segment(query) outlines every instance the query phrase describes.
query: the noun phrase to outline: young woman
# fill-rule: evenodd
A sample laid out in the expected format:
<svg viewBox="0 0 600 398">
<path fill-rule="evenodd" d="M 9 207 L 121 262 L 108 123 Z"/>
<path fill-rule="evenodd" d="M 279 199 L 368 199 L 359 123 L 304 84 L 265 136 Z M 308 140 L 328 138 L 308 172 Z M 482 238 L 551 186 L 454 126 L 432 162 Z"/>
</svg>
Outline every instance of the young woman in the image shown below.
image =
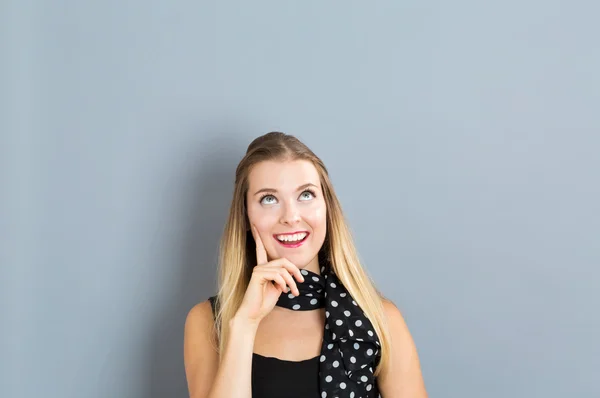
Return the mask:
<svg viewBox="0 0 600 398">
<path fill-rule="evenodd" d="M 219 290 L 217 295 L 191 309 L 185 322 L 184 357 L 187 381 L 191 398 L 320 398 L 346 397 L 427 398 L 415 345 L 399 310 L 379 293 L 360 264 L 350 233 L 324 164 L 315 154 L 294 136 L 272 131 L 252 141 L 236 170 L 233 199 L 221 242 L 219 265 Z"/>
</svg>

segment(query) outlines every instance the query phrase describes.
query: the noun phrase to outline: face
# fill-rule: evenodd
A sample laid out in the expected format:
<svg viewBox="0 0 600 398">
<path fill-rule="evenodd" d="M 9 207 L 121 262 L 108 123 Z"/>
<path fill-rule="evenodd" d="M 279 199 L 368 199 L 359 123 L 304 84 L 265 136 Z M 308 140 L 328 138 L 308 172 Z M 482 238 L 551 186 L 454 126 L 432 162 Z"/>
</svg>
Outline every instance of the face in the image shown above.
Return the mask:
<svg viewBox="0 0 600 398">
<path fill-rule="evenodd" d="M 305 268 L 319 274 L 319 267 L 317 255 L 324 241 L 326 233 L 326 206 L 323 196 L 318 172 L 311 162 L 303 160 L 293 161 L 263 161 L 253 166 L 249 175 L 249 187 L 247 195 L 247 210 L 250 223 L 255 226 L 264 245 L 269 261 L 284 257 L 301 269 Z"/>
</svg>

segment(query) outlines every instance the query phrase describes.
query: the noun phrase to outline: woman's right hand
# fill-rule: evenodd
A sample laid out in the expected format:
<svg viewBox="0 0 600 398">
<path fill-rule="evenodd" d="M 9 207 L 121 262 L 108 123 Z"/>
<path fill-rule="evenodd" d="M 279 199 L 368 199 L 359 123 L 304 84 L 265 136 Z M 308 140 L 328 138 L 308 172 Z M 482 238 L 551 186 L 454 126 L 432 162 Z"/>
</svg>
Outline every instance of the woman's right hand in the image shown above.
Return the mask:
<svg viewBox="0 0 600 398">
<path fill-rule="evenodd" d="M 245 293 L 242 303 L 236 314 L 236 317 L 257 324 L 274 308 L 282 292 L 287 292 L 288 285 L 291 293 L 298 297 L 299 293 L 294 277 L 301 283 L 305 280 L 298 267 L 285 258 L 281 258 L 268 262 L 266 251 L 256 228 L 252 225 L 252 233 L 256 243 L 257 265 L 254 267 L 250 281 Z"/>
</svg>

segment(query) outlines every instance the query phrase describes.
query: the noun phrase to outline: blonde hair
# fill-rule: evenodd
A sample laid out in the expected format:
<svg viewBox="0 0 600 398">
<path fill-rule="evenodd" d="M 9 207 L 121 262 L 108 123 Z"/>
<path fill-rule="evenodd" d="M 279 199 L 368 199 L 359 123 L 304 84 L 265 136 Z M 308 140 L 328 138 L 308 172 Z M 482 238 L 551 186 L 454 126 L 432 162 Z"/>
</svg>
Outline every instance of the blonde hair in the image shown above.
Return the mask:
<svg viewBox="0 0 600 398">
<path fill-rule="evenodd" d="M 278 132 L 271 132 L 255 139 L 249 146 L 245 155 L 236 168 L 234 191 L 228 218 L 221 239 L 219 251 L 219 269 L 216 319 L 215 325 L 218 341 L 215 345 L 219 352 L 223 352 L 229 333 L 229 322 L 236 313 L 242 301 L 256 262 L 256 254 L 254 238 L 249 230 L 249 223 L 246 210 L 246 196 L 249 184 L 248 177 L 252 167 L 257 163 L 268 160 L 282 161 L 291 160 L 306 160 L 312 162 L 319 175 L 327 211 L 325 241 L 319 253 L 320 258 L 328 259 L 333 271 L 372 323 L 381 343 L 381 359 L 375 371 L 376 377 L 388 363 L 391 344 L 382 302 L 383 296 L 376 288 L 372 280 L 362 267 L 348 226 L 324 164 L 310 149 L 294 136 Z"/>
</svg>

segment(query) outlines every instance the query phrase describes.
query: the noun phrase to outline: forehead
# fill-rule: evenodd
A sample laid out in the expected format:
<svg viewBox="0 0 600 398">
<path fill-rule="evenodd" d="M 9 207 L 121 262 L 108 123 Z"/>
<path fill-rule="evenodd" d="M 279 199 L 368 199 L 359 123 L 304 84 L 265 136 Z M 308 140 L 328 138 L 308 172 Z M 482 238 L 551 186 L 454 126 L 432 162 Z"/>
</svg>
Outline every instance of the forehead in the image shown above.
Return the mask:
<svg viewBox="0 0 600 398">
<path fill-rule="evenodd" d="M 259 189 L 266 188 L 271 188 L 280 191 L 288 191 L 293 192 L 301 185 L 308 183 L 312 183 L 320 187 L 320 181 L 318 173 L 313 164 L 309 161 L 304 160 L 280 161 L 269 161 L 261 162 L 253 166 L 249 175 L 249 191 L 252 193 Z"/>
</svg>

